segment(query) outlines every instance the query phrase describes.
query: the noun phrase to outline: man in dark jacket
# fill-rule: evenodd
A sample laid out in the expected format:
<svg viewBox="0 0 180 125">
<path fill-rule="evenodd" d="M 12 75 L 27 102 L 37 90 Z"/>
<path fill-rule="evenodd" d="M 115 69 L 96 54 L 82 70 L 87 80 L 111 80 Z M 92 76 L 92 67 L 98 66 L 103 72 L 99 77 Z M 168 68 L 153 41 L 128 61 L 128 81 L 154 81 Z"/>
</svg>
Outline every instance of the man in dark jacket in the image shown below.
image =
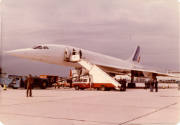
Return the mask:
<svg viewBox="0 0 180 125">
<path fill-rule="evenodd" d="M 27 79 L 27 90 L 26 94 L 27 98 L 28 96 L 32 97 L 32 89 L 33 79 L 30 73 L 29 76 Z"/>
<path fill-rule="evenodd" d="M 155 80 L 154 81 L 155 87 L 155 91 L 158 92 L 158 83 L 157 79 Z"/>
<path fill-rule="evenodd" d="M 154 86 L 154 80 L 150 80 L 150 92 L 153 92 Z"/>
</svg>

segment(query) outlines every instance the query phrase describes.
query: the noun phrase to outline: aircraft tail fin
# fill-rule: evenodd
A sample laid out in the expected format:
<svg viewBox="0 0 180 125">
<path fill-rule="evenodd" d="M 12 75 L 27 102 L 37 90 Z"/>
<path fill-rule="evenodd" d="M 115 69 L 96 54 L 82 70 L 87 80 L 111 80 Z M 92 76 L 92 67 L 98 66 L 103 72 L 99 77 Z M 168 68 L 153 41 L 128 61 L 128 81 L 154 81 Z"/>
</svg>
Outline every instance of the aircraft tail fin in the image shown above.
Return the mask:
<svg viewBox="0 0 180 125">
<path fill-rule="evenodd" d="M 134 53 L 130 59 L 130 61 L 138 63 L 140 63 L 140 58 L 141 60 L 140 53 L 140 46 L 137 46 L 137 48 Z"/>
</svg>

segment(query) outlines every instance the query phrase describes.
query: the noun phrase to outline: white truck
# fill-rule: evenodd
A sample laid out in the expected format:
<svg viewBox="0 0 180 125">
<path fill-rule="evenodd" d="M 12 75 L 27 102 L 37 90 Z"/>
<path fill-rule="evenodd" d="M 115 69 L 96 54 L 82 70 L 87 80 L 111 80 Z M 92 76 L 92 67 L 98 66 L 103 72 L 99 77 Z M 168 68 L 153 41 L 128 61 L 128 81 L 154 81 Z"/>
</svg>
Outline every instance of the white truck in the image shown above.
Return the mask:
<svg viewBox="0 0 180 125">
<path fill-rule="evenodd" d="M 104 91 L 107 90 L 109 90 L 116 89 L 116 85 L 115 87 L 112 83 L 103 83 L 103 82 L 101 83 L 95 80 L 95 78 L 93 81 L 93 77 L 88 75 L 84 76 L 79 77 L 81 78 L 76 78 L 76 80 L 73 80 L 73 84 L 72 82 L 73 87 L 77 90 L 81 89 L 82 90 L 89 88 L 92 88 Z"/>
</svg>

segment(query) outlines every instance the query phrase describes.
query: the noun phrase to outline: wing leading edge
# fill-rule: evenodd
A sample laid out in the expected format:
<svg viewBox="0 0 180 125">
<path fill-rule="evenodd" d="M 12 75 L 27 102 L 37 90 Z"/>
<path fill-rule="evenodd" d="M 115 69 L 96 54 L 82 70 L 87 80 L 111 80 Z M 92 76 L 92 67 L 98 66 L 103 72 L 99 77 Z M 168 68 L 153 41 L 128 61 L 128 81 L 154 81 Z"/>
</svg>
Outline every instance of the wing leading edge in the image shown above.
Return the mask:
<svg viewBox="0 0 180 125">
<path fill-rule="evenodd" d="M 132 73 L 133 70 L 135 76 L 138 77 L 148 77 L 153 74 L 157 76 L 171 77 L 175 77 L 174 75 L 166 73 L 155 71 L 157 70 L 145 69 L 141 68 L 143 67 L 139 68 L 137 68 L 131 67 L 133 68 L 127 67 L 121 67 L 113 65 L 107 65 L 103 64 L 103 65 L 98 64 L 99 68 L 100 67 L 105 71 L 110 73 L 121 74 L 127 74 Z"/>
</svg>

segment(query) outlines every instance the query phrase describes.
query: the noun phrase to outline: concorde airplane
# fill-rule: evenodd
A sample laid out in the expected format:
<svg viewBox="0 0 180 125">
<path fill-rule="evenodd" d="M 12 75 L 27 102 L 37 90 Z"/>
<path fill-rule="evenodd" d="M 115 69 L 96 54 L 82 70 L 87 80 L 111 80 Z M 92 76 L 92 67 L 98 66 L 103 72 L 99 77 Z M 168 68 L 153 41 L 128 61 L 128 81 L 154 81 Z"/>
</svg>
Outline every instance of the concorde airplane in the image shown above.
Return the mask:
<svg viewBox="0 0 180 125">
<path fill-rule="evenodd" d="M 156 79 L 157 76 L 170 76 L 169 74 L 158 72 L 158 71 L 145 68 L 144 66 L 139 64 L 140 60 L 140 49 L 139 45 L 130 59 L 124 60 L 117 58 L 109 56 L 83 49 L 71 46 L 63 45 L 48 44 L 44 44 L 42 45 L 38 45 L 34 47 L 31 48 L 19 49 L 6 52 L 10 55 L 28 59 L 33 60 L 39 61 L 51 64 L 55 64 L 59 65 L 75 67 L 76 68 L 80 68 L 81 66 L 79 62 L 78 64 L 78 60 L 71 58 L 71 55 L 79 55 L 79 59 L 81 59 L 85 60 L 90 63 L 94 64 L 102 70 L 107 73 L 116 74 L 131 74 L 131 81 L 130 86 L 135 86 L 134 79 L 134 77 L 147 77 L 152 79 Z"/>
</svg>

